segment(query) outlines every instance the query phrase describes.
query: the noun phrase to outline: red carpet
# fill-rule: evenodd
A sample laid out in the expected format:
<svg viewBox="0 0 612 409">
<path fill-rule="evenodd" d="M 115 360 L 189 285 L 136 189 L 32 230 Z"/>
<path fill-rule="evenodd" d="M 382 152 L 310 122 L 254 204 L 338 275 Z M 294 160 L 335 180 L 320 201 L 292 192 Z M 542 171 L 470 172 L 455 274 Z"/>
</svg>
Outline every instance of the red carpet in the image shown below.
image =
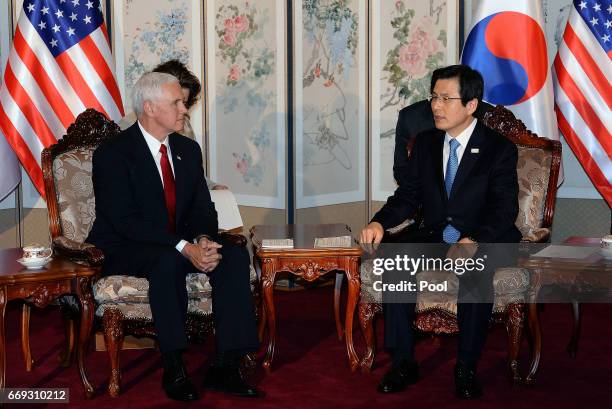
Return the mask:
<svg viewBox="0 0 612 409">
<path fill-rule="evenodd" d="M 209 408 L 407 408 L 508 408 L 523 407 L 546 408 L 610 408 L 609 381 L 612 371 L 612 359 L 610 352 L 612 329 L 607 323 L 612 311 L 612 305 L 584 305 L 582 333 L 577 359 L 570 359 L 565 351 L 571 328 L 570 306 L 566 305 L 547 305 L 542 313 L 543 355 L 536 387 L 511 387 L 506 378 L 505 365 L 506 352 L 505 332 L 500 326 L 491 331 L 479 370 L 485 394 L 480 400 L 466 402 L 454 399 L 452 371 L 456 349 L 456 338 L 444 338 L 439 347 L 427 337 L 417 345 L 417 356 L 421 364 L 422 381 L 405 392 L 393 395 L 381 395 L 376 392 L 376 385 L 389 364 L 387 353 L 379 352 L 372 374 L 349 373 L 344 344 L 336 339 L 332 308 L 332 287 L 289 293 L 275 293 L 277 309 L 277 349 L 272 374 L 266 377 L 259 368 L 255 378 L 268 396 L 256 400 L 235 398 L 212 392 L 203 392 L 202 400 L 190 405 L 168 401 L 160 387 L 162 371 L 158 352 L 152 350 L 124 351 L 122 357 L 124 394 L 113 400 L 105 392 L 109 366 L 105 352 L 92 352 L 88 355 L 87 366 L 90 379 L 99 389 L 95 398 L 85 402 L 75 366 L 65 369 L 58 365 L 57 357 L 62 345 L 64 329 L 57 309 L 33 310 L 31 328 L 31 346 L 36 363 L 32 373 L 25 372 L 20 346 L 19 329 L 20 307 L 18 303 L 9 304 L 6 315 L 7 353 L 6 385 L 12 387 L 70 387 L 70 406 L 104 408 L 134 408 L 202 406 Z M 201 385 L 212 347 L 210 340 L 204 347 L 193 345 L 186 357 L 189 371 L 197 384 Z M 363 351 L 363 344 L 357 324 L 354 330 L 358 352 Z M 378 340 L 381 345 L 383 321 L 378 319 Z M 523 363 L 527 364 L 526 343 L 523 347 Z"/>
</svg>

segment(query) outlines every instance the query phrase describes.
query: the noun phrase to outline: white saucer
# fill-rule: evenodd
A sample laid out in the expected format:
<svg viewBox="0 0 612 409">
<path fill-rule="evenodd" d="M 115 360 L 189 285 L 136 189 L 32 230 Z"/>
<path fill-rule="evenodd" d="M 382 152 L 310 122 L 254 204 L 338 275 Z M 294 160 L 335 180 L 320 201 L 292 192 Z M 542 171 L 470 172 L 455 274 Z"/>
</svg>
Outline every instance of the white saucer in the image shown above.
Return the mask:
<svg viewBox="0 0 612 409">
<path fill-rule="evenodd" d="M 18 262 L 22 265 L 28 269 L 34 270 L 43 268 L 46 264 L 52 260 L 52 256 L 50 256 L 46 258 L 34 259 L 27 259 L 21 258 L 17 259 L 17 263 Z"/>
</svg>

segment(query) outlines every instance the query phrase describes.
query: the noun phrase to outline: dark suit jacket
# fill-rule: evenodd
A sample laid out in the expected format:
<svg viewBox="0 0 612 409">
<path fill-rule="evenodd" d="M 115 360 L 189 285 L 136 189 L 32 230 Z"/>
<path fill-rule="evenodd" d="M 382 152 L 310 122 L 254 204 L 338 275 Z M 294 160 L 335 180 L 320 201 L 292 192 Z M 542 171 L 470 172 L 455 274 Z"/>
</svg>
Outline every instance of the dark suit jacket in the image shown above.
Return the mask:
<svg viewBox="0 0 612 409">
<path fill-rule="evenodd" d="M 168 246 L 176 246 L 181 239 L 190 241 L 201 233 L 215 238 L 218 229 L 217 214 L 204 178 L 201 150 L 196 142 L 176 133 L 169 135 L 169 141 L 176 183 L 176 233 L 169 233 L 166 229 L 168 218 L 161 179 L 154 160 L 137 123 L 98 147 L 93 156 L 93 183 L 96 202 L 96 218 L 87 240 L 106 252 L 135 243 Z"/>
<path fill-rule="evenodd" d="M 518 181 L 516 172 L 518 155 L 516 146 L 502 135 L 488 128 L 479 121 L 465 150 L 454 181 L 450 199 L 446 194 L 443 172 L 443 147 L 445 132 L 435 129 L 418 134 L 411 154 L 407 161 L 406 179 L 372 220 L 381 223 L 385 229 L 398 225 L 413 214 L 421 206 L 426 233 L 436 241 L 441 241 L 442 230 L 449 223 L 459 230 L 462 237 L 471 237 L 480 242 L 518 242 L 521 236 L 514 224 L 518 214 Z"/>
<path fill-rule="evenodd" d="M 406 148 L 408 141 L 423 131 L 435 129 L 435 125 L 429 100 L 422 100 L 405 107 L 399 112 L 396 129 L 394 156 L 393 174 L 397 184 L 400 185 L 406 180 L 408 169 L 408 160 Z M 482 119 L 482 115 L 493 107 L 493 106 L 483 101 L 479 105 L 474 117 Z"/>
</svg>

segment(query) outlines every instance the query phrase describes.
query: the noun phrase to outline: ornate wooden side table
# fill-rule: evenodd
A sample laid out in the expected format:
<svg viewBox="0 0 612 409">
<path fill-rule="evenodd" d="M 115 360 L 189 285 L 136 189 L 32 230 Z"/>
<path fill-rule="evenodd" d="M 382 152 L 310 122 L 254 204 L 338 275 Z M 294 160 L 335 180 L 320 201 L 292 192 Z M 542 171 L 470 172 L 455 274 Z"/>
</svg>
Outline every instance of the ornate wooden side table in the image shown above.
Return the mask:
<svg viewBox="0 0 612 409">
<path fill-rule="evenodd" d="M 592 292 L 594 288 L 605 290 L 604 298 L 608 300 L 612 292 L 612 260 L 604 258 L 596 252 L 589 257 L 582 259 L 574 259 L 551 257 L 544 257 L 523 259 L 519 261 L 519 266 L 530 270 L 530 289 L 528 297 L 528 306 L 529 310 L 528 321 L 533 344 L 530 370 L 524 382 L 529 385 L 534 384 L 540 361 L 542 348 L 542 337 L 539 319 L 538 303 L 541 290 L 546 287 L 567 289 L 570 293 L 577 297 Z M 580 327 L 580 303 L 576 300 L 571 300 L 573 315 L 572 335 L 566 350 L 572 358 L 576 356 Z M 600 238 L 594 238 L 573 236 L 564 240 L 562 244 L 570 249 L 574 247 L 598 247 Z"/>
<path fill-rule="evenodd" d="M 4 318 L 7 302 L 16 299 L 28 300 L 38 307 L 43 308 L 62 294 L 76 294 L 81 304 L 80 328 L 77 353 L 78 367 L 86 397 L 89 398 L 93 396 L 94 388 L 87 378 L 84 361 L 89 343 L 94 315 L 94 301 L 91 286 L 91 280 L 98 269 L 77 264 L 57 256 L 41 270 L 27 270 L 15 261 L 22 256 L 21 248 L 0 249 L 0 389 L 4 388 L 5 384 L 6 360 L 4 322 Z"/>
<path fill-rule="evenodd" d="M 314 248 L 315 238 L 322 238 L 346 236 L 352 236 L 348 226 L 341 224 L 319 224 L 317 225 L 264 225 L 254 226 L 251 231 L 255 257 L 261 264 L 261 281 L 263 297 L 264 313 L 262 320 L 266 325 L 268 331 L 267 349 L 263 364 L 264 369 L 269 373 L 275 350 L 275 337 L 276 333 L 275 312 L 273 297 L 274 282 L 277 273 L 285 271 L 311 282 L 332 271 L 343 271 L 347 277 L 348 285 L 348 296 L 345 323 L 345 338 L 350 369 L 354 372 L 358 366 L 358 358 L 354 348 L 352 335 L 353 319 L 359 294 L 360 285 L 359 264 L 362 250 L 351 238 L 351 246 L 343 248 Z M 290 249 L 271 249 L 262 247 L 262 240 L 269 239 L 287 239 L 292 238 L 295 246 Z"/>
</svg>

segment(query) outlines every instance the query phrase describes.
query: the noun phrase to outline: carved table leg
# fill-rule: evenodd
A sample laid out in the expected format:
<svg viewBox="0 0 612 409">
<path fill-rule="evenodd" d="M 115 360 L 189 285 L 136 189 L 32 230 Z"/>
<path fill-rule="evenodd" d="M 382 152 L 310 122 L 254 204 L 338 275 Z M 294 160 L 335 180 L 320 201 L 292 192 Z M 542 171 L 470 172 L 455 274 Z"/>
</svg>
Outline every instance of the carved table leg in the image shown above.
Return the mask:
<svg viewBox="0 0 612 409">
<path fill-rule="evenodd" d="M 532 344 L 531 359 L 530 370 L 525 380 L 525 385 L 533 385 L 535 382 L 535 378 L 539 365 L 541 354 L 541 332 L 539 320 L 538 305 L 534 302 L 529 302 L 528 307 L 529 313 L 528 318 L 530 333 Z"/>
<path fill-rule="evenodd" d="M 77 354 L 78 360 L 78 366 L 83 386 L 85 391 L 85 395 L 88 399 L 92 397 L 95 389 L 92 384 L 88 380 L 84 363 L 88 348 L 90 339 L 94 315 L 94 307 L 92 289 L 91 291 L 90 277 L 78 277 L 76 288 L 78 298 L 81 305 L 81 310 L 80 329 Z"/>
<path fill-rule="evenodd" d="M 375 338 L 373 328 L 373 319 L 372 306 L 370 303 L 360 302 L 358 308 L 358 317 L 360 326 L 366 345 L 366 351 L 361 363 L 362 372 L 369 373 L 373 364 L 375 349 Z"/>
<path fill-rule="evenodd" d="M 110 396 L 115 397 L 119 396 L 121 388 L 121 372 L 119 355 L 124 335 L 123 330 L 123 315 L 120 310 L 111 308 L 105 310 L 103 317 L 103 321 L 105 345 L 107 349 L 111 364 L 111 374 L 108 386 L 108 392 Z"/>
<path fill-rule="evenodd" d="M 258 331 L 258 336 L 260 344 L 262 341 L 263 343 L 264 332 L 265 332 L 267 316 L 264 304 L 264 300 L 262 296 L 261 298 L 260 303 L 261 304 L 260 309 L 261 313 Z M 259 293 L 263 295 L 263 290 Z"/>
<path fill-rule="evenodd" d="M 366 345 L 366 352 L 360 364 L 362 372 L 369 373 L 372 367 L 375 355 L 375 350 L 376 346 L 375 344 L 376 340 L 373 323 L 375 314 L 380 311 L 380 306 L 376 303 L 362 302 L 359 303 L 358 314 L 361 329 Z"/>
<path fill-rule="evenodd" d="M 29 334 L 30 332 L 30 317 L 31 309 L 30 305 L 24 303 L 22 309 L 21 335 L 22 347 L 22 351 L 27 373 L 32 370 L 33 360 L 31 354 Z"/>
<path fill-rule="evenodd" d="M 259 305 L 260 313 L 259 322 L 258 333 L 259 343 L 263 342 L 264 330 L 265 332 L 266 314 L 264 304 L 262 284 L 262 280 L 260 280 L 258 284 L 259 286 L 259 301 L 258 299 Z M 253 256 L 253 266 L 257 266 L 259 262 L 256 256 Z"/>
<path fill-rule="evenodd" d="M 355 313 L 355 309 L 359 295 L 360 287 L 359 262 L 359 257 L 351 257 L 345 262 L 347 263 L 345 271 L 348 282 L 348 295 L 346 311 L 345 331 L 347 351 L 351 372 L 355 372 L 359 365 L 359 360 L 354 347 L 352 334 L 353 322 L 353 318 Z"/>
<path fill-rule="evenodd" d="M 515 303 L 508 306 L 506 325 L 508 348 L 508 367 L 509 373 L 512 383 L 517 385 L 521 383 L 521 378 L 519 370 L 518 357 L 522 340 L 525 317 L 525 305 L 522 303 Z"/>
<path fill-rule="evenodd" d="M 341 273 L 336 273 L 335 281 L 334 298 L 334 310 L 336 327 L 338 338 L 341 341 L 343 338 L 344 332 L 340 318 L 340 307 L 341 291 L 344 275 Z"/>
<path fill-rule="evenodd" d="M 0 287 L 0 390 L 4 389 L 5 383 L 6 360 L 5 341 L 5 330 L 4 321 L 6 305 L 6 287 Z"/>
<path fill-rule="evenodd" d="M 266 353 L 263 363 L 264 370 L 269 374 L 271 371 L 271 365 L 274 355 L 276 329 L 275 326 L 275 313 L 273 297 L 274 283 L 276 273 L 275 268 L 274 261 L 268 258 L 262 260 L 262 277 L 261 275 L 263 293 L 264 313 L 266 319 L 268 338 Z"/>
<path fill-rule="evenodd" d="M 581 320 L 580 307 L 580 303 L 576 301 L 572 302 L 573 321 L 572 334 L 571 339 L 566 349 L 568 353 L 571 358 L 575 358 L 577 353 L 578 341 L 580 336 Z"/>
</svg>

